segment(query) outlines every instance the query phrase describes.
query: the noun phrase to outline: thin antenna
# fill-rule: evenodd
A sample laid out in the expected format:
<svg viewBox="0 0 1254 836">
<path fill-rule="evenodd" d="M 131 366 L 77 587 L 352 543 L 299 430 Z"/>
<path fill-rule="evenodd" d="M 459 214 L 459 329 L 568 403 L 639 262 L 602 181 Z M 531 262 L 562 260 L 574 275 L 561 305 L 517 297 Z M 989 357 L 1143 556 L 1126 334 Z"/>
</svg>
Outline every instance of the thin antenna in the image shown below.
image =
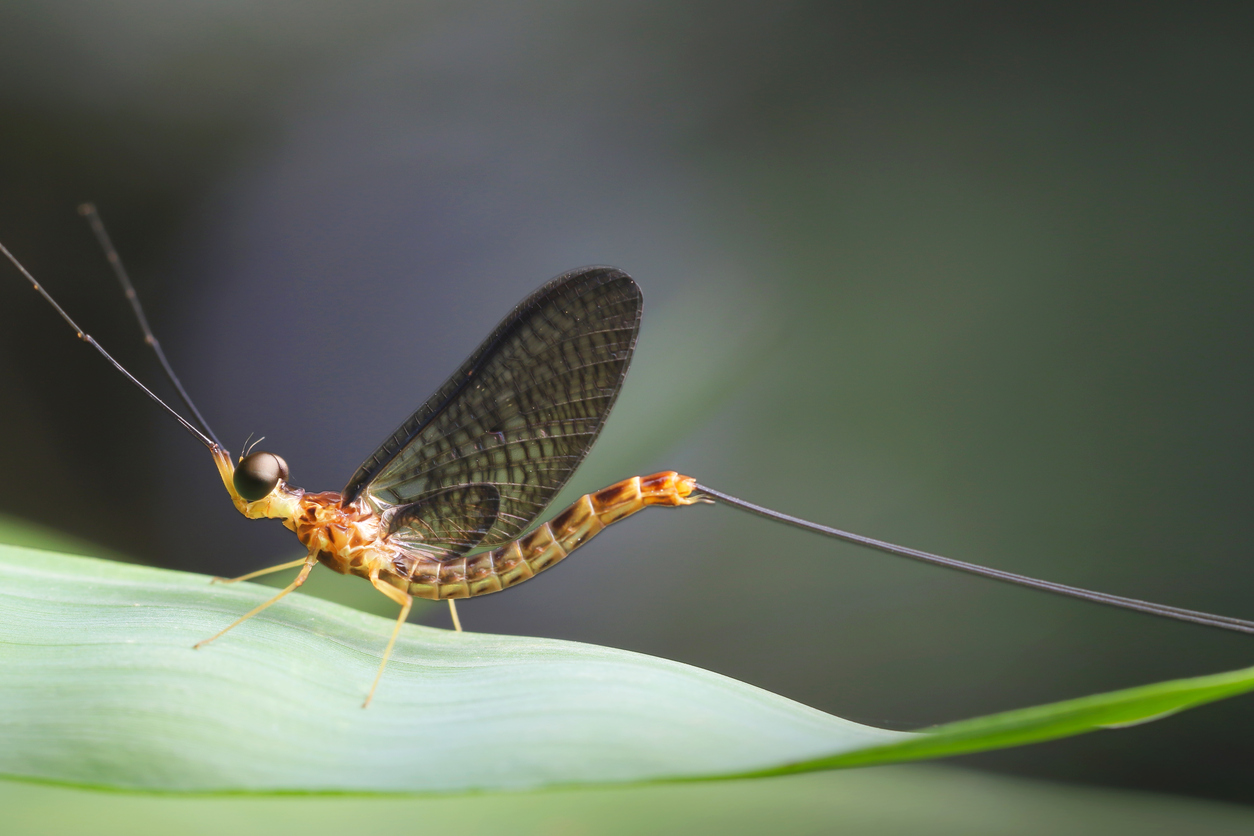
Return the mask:
<svg viewBox="0 0 1254 836">
<path fill-rule="evenodd" d="M 145 343 L 152 347 L 167 377 L 184 403 L 205 433 L 221 448 L 220 441 L 191 399 L 169 362 L 160 344 L 150 327 L 138 297 L 118 253 L 113 245 L 94 204 L 87 202 L 78 207 L 79 214 L 85 217 L 125 293 L 143 333 Z"/>
<path fill-rule="evenodd" d="M 0 251 L 31 284 L 34 289 L 50 304 L 67 324 L 75 331 L 78 338 L 94 348 L 112 365 L 153 400 L 168 412 L 190 433 L 214 453 L 224 449 L 220 444 L 208 437 L 133 376 L 91 337 L 82 330 L 43 287 L 9 251 L 1 242 Z"/>
<path fill-rule="evenodd" d="M 756 505 L 697 483 L 695 489 L 730 506 L 809 531 L 887 553 L 1018 585 L 1083 600 L 1211 627 L 1250 634 L 1254 634 L 1254 622 L 1148 602 L 1055 583 L 952 559 L 870 538 L 811 522 Z"/>
</svg>

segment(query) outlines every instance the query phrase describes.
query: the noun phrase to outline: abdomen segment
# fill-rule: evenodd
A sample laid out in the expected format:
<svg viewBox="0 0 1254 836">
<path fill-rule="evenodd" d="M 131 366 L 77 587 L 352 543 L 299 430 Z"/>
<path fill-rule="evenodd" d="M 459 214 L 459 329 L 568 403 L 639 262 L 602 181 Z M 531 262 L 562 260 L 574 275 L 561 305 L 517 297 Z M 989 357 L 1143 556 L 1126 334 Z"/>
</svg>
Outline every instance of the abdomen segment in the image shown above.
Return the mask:
<svg viewBox="0 0 1254 836">
<path fill-rule="evenodd" d="M 695 487 L 695 479 L 669 471 L 647 476 L 630 478 L 580 498 L 564 511 L 529 534 L 493 550 L 472 556 L 447 560 L 419 559 L 410 574 L 408 592 L 415 597 L 430 599 L 451 599 L 471 597 L 499 591 L 522 582 L 559 562 L 607 526 L 641 510 L 648 505 L 681 506 L 698 501 L 690 497 Z"/>
</svg>

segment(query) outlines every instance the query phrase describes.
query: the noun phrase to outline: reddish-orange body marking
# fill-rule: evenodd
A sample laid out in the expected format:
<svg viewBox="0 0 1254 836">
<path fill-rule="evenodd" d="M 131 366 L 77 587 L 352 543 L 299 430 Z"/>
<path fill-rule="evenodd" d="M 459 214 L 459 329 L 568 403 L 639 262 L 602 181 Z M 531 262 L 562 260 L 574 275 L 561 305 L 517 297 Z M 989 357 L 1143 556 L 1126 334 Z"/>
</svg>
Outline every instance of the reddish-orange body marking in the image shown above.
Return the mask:
<svg viewBox="0 0 1254 836">
<path fill-rule="evenodd" d="M 571 506 L 525 536 L 487 552 L 442 560 L 438 555 L 423 555 L 411 546 L 392 542 L 383 530 L 380 518 L 361 499 L 345 506 L 338 492 L 307 493 L 281 481 L 269 495 L 252 503 L 241 498 L 233 486 L 233 464 L 224 452 L 215 456 L 222 478 L 237 508 L 248 518 L 276 518 L 296 534 L 313 558 L 339 573 L 361 576 L 398 601 L 407 596 L 436 600 L 467 598 L 491 593 L 516 585 L 555 565 L 606 527 L 651 505 L 684 506 L 701 500 L 691 498 L 696 479 L 670 471 L 627 479 L 578 499 Z"/>
</svg>

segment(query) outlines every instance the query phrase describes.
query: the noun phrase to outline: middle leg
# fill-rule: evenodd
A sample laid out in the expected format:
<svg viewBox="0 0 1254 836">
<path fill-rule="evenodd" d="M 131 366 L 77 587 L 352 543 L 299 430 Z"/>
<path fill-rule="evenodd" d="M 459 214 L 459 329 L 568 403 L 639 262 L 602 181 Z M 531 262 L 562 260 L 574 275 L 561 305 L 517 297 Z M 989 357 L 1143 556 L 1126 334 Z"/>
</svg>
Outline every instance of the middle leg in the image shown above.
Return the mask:
<svg viewBox="0 0 1254 836">
<path fill-rule="evenodd" d="M 398 589 L 379 580 L 377 576 L 372 576 L 369 580 L 376 589 L 401 605 L 401 610 L 384 653 L 374 681 L 362 706 L 363 709 L 369 706 L 384 670 L 389 660 L 401 628 L 407 619 L 412 606 L 412 597 Z"/>
</svg>

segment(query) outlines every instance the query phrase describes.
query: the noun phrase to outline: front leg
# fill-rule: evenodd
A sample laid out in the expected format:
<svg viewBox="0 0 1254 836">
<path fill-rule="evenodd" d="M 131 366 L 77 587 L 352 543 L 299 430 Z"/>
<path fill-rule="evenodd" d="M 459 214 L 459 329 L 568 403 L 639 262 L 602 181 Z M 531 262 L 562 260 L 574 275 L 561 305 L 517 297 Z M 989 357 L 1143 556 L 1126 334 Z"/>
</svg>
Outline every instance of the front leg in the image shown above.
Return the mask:
<svg viewBox="0 0 1254 836">
<path fill-rule="evenodd" d="M 253 578 L 300 566 L 307 563 L 310 558 L 306 557 L 289 562 L 256 571 L 240 576 L 233 578 L 229 578 L 215 577 L 211 580 L 211 584 L 221 583 L 226 584 L 236 583 L 253 579 Z"/>
<path fill-rule="evenodd" d="M 235 581 L 284 568 L 288 568 L 303 562 L 305 566 L 294 581 L 279 593 L 267 601 L 251 610 L 211 637 L 194 645 L 194 649 L 198 649 L 215 640 L 244 621 L 254 616 L 278 601 L 302 585 L 317 562 L 317 552 L 312 550 L 309 555 L 301 561 L 297 561 L 250 575 L 242 576 Z"/>
</svg>

